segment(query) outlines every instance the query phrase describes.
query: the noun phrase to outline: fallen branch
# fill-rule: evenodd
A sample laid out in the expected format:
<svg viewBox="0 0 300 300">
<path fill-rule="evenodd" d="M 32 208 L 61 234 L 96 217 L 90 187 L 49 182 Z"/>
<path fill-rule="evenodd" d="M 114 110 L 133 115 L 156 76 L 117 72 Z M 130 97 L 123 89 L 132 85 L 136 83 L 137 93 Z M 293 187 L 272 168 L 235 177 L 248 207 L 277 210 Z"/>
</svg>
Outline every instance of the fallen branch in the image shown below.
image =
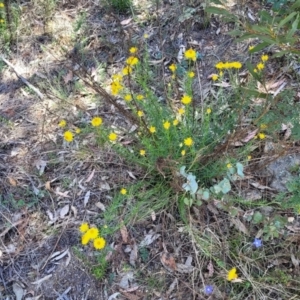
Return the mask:
<svg viewBox="0 0 300 300">
<path fill-rule="evenodd" d="M 31 89 L 38 95 L 40 99 L 43 99 L 44 97 L 44 95 L 35 87 L 30 83 L 22 76 L 19 74 L 14 66 L 2 56 L 0 56 L 1 59 L 12 69 L 19 79 Z"/>
</svg>

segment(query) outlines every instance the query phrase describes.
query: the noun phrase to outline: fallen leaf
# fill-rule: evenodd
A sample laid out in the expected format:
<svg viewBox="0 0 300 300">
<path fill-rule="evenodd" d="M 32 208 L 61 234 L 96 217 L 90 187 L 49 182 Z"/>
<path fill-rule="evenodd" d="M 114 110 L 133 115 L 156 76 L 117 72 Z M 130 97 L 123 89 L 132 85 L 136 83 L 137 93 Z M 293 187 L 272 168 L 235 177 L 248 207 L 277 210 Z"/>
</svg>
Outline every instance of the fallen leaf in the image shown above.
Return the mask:
<svg viewBox="0 0 300 300">
<path fill-rule="evenodd" d="M 128 243 L 128 232 L 126 226 L 123 224 L 120 229 L 121 234 L 123 242 L 126 244 Z"/>
<path fill-rule="evenodd" d="M 32 282 L 32 284 L 39 284 L 47 280 L 52 277 L 52 274 L 50 274 L 36 281 Z"/>
<path fill-rule="evenodd" d="M 34 162 L 34 163 L 39 172 L 40 177 L 44 172 L 46 165 L 47 167 L 47 162 L 41 159 L 39 159 Z"/>
<path fill-rule="evenodd" d="M 72 197 L 67 194 L 71 191 L 60 192 L 60 190 L 58 186 L 55 191 L 55 195 L 56 194 L 59 196 L 67 198 L 68 198 Z"/>
<path fill-rule="evenodd" d="M 126 19 L 120 22 L 120 24 L 124 26 L 129 24 L 132 20 L 132 18 L 127 18 L 129 19 Z"/>
<path fill-rule="evenodd" d="M 257 133 L 258 131 L 258 129 L 255 129 L 255 130 L 248 133 L 246 137 L 241 140 L 242 142 L 246 143 L 253 139 Z"/>
<path fill-rule="evenodd" d="M 135 267 L 135 263 L 137 259 L 138 253 L 138 249 L 136 244 L 134 241 L 134 244 L 132 248 L 132 250 L 130 254 L 130 258 L 129 261 L 131 265 Z"/>
<path fill-rule="evenodd" d="M 154 211 L 152 211 L 151 214 L 152 221 L 155 221 L 156 219 L 156 215 Z"/>
<path fill-rule="evenodd" d="M 170 295 L 178 284 L 178 280 L 179 279 L 175 278 L 172 283 L 169 287 L 168 291 L 165 293 L 168 295 Z"/>
<path fill-rule="evenodd" d="M 67 74 L 65 74 L 67 75 L 63 77 L 65 84 L 66 84 L 71 81 L 72 81 L 73 77 L 73 73 L 70 69 Z"/>
<path fill-rule="evenodd" d="M 175 271 L 177 269 L 177 265 L 176 264 L 175 259 L 170 253 L 166 252 L 164 252 L 161 257 L 161 261 L 162 263 L 166 268 L 172 270 L 170 271 Z"/>
<path fill-rule="evenodd" d="M 87 191 L 87 192 L 84 197 L 84 206 L 85 208 L 89 200 L 90 196 L 90 191 Z"/>
<path fill-rule="evenodd" d="M 139 247 L 144 247 L 149 245 L 153 243 L 160 235 L 161 234 L 149 233 L 151 234 L 147 234 L 143 240 L 142 242 L 141 240 Z"/>
<path fill-rule="evenodd" d="M 267 186 L 262 185 L 257 182 L 250 182 L 251 185 L 259 189 L 265 190 L 264 189 L 273 191 L 274 189 L 271 188 Z"/>
<path fill-rule="evenodd" d="M 45 186 L 46 190 L 51 191 L 52 190 L 51 187 L 51 181 L 47 181 L 45 184 Z"/>
<path fill-rule="evenodd" d="M 122 295 L 118 292 L 115 293 L 109 296 L 108 300 L 112 300 L 116 299 L 119 295 Z"/>
<path fill-rule="evenodd" d="M 231 221 L 239 231 L 243 232 L 244 234 L 248 236 L 250 235 L 248 230 L 244 224 L 240 221 L 241 220 L 237 218 L 233 218 L 232 220 L 231 218 Z"/>
<path fill-rule="evenodd" d="M 68 204 L 63 207 L 61 209 L 59 214 L 61 219 L 62 219 L 68 214 L 69 210 L 69 204 Z"/>
<path fill-rule="evenodd" d="M 87 178 L 85 182 L 87 183 L 91 181 L 94 176 L 95 170 L 94 168 L 91 173 L 88 178 Z"/>
<path fill-rule="evenodd" d="M 24 290 L 18 283 L 14 282 L 12 288 L 13 286 L 13 292 L 15 293 L 16 299 L 17 300 L 22 300 L 24 293 L 25 293 Z"/>
<path fill-rule="evenodd" d="M 103 211 L 107 210 L 106 209 L 103 203 L 99 202 L 98 201 L 95 205 L 95 206 Z"/>
<path fill-rule="evenodd" d="M 17 187 L 17 182 L 14 178 L 10 177 L 8 177 L 8 180 L 11 185 L 15 187 L 16 185 Z"/>
<path fill-rule="evenodd" d="M 213 261 L 210 261 L 207 267 L 208 271 L 209 271 L 208 276 L 208 277 L 212 277 L 214 273 L 214 268 L 212 262 Z"/>
<path fill-rule="evenodd" d="M 185 265 L 186 264 L 177 263 L 176 266 L 177 271 L 181 273 L 189 273 L 193 272 L 194 268 L 193 266 Z"/>
</svg>

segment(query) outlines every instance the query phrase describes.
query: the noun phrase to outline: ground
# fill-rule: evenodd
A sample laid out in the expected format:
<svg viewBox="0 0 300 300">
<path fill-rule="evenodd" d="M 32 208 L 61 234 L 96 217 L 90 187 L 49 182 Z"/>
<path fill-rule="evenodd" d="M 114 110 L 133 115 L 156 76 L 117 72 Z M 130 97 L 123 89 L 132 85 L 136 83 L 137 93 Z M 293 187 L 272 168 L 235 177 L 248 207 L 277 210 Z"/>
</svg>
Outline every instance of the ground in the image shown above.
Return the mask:
<svg viewBox="0 0 300 300">
<path fill-rule="evenodd" d="M 216 62 L 231 60 L 247 62 L 249 41 L 237 43 L 227 34 L 233 25 L 215 16 L 208 19 L 203 10 L 206 2 L 192 1 L 185 5 L 172 1 L 154 3 L 146 1 L 134 3 L 134 12 L 119 13 L 99 1 L 25 1 L 16 5 L 12 3 L 12 11 L 19 16 L 18 32 L 10 45 L 3 43 L 4 60 L 0 60 L 0 192 L 0 299 L 131 299 L 229 299 L 230 285 L 223 285 L 209 297 L 203 294 L 203 282 L 213 276 L 214 270 L 210 259 L 198 259 L 199 250 L 193 242 L 199 232 L 212 241 L 211 253 L 218 252 L 216 256 L 225 256 L 230 247 L 226 239 L 236 228 L 246 236 L 252 235 L 239 219 L 244 213 L 253 214 L 253 210 L 238 211 L 235 218 L 227 222 L 228 216 L 221 210 L 217 198 L 214 203 L 191 208 L 190 219 L 191 231 L 187 230 L 175 203 L 147 215 L 137 214 L 129 220 L 125 211 L 138 205 L 131 199 L 122 206 L 123 214 L 111 217 L 121 225 L 121 229 L 111 235 L 107 242 L 113 251 L 107 253 L 104 267 L 96 258 L 96 252 L 90 247 L 82 247 L 78 228 L 83 221 L 100 226 L 108 225 L 102 213 L 110 208 L 113 194 L 121 188 L 147 176 L 142 168 L 128 164 L 109 147 L 98 148 L 91 134 L 82 139 L 84 147 L 76 142 L 71 146 L 64 141 L 58 123 L 65 118 L 75 128 L 87 122 L 92 116 L 101 115 L 110 125 L 130 128 L 129 122 L 91 86 L 84 82 L 82 74 L 89 76 L 106 87 L 112 75 L 120 70 L 131 45 L 144 46 L 144 35 L 147 34 L 148 53 L 153 66 L 163 62 L 157 75 L 163 74 L 170 63 L 177 61 L 181 45 L 195 48 L 201 55 L 197 70 L 199 80 L 193 82 L 194 95 L 199 106 L 211 96 L 216 86 L 211 80 Z M 261 149 L 247 170 L 247 178 L 234 191 L 249 201 L 260 201 L 264 196 L 268 201 L 286 189 L 286 183 L 293 174 L 291 169 L 299 164 L 298 145 L 288 140 L 278 146 L 280 151 Z M 279 299 L 282 284 L 290 289 L 280 298 L 300 297 L 299 289 L 295 287 L 299 274 L 298 243 L 299 219 L 288 209 L 284 215 L 289 217 L 289 252 L 279 246 L 268 251 L 263 268 L 267 267 L 275 274 L 266 276 L 264 284 L 269 294 L 268 298 L 246 298 L 251 299 Z M 228 8 L 240 13 L 245 9 L 255 17 L 265 4 L 259 2 L 229 1 Z M 269 64 L 268 71 L 270 82 L 277 81 L 281 66 Z M 164 83 L 155 79 L 157 93 L 163 93 Z M 289 278 L 273 269 L 275 265 L 287 270 Z M 264 215 L 271 215 L 275 210 L 271 205 L 264 207 Z M 290 85 L 297 84 L 293 78 L 287 76 Z M 38 89 L 33 90 L 28 83 Z"/>
</svg>

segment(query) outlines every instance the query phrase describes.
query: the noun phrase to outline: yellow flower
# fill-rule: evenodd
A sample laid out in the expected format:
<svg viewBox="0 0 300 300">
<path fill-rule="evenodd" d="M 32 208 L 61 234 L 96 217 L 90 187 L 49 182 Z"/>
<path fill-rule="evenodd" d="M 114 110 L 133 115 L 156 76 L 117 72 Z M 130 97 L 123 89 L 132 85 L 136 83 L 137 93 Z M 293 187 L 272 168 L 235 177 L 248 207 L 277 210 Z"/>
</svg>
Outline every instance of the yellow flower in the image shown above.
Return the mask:
<svg viewBox="0 0 300 300">
<path fill-rule="evenodd" d="M 258 136 L 258 138 L 262 140 L 266 138 L 266 135 L 263 133 L 259 133 Z"/>
<path fill-rule="evenodd" d="M 168 130 L 169 129 L 171 125 L 169 121 L 165 121 L 163 124 L 164 129 Z"/>
<path fill-rule="evenodd" d="M 81 244 L 83 245 L 87 245 L 90 240 L 91 239 L 89 234 L 88 233 L 84 233 L 86 234 L 82 235 L 81 240 Z"/>
<path fill-rule="evenodd" d="M 80 232 L 83 233 L 87 232 L 89 230 L 89 226 L 88 223 L 82 223 L 79 228 Z"/>
<path fill-rule="evenodd" d="M 224 76 L 223 75 L 223 71 L 220 71 L 219 74 L 220 77 Z"/>
<path fill-rule="evenodd" d="M 136 65 L 139 61 L 137 57 L 133 56 L 130 56 L 126 61 L 127 65 L 132 66 Z"/>
<path fill-rule="evenodd" d="M 132 96 L 129 94 L 127 94 L 124 96 L 124 100 L 128 102 L 130 102 L 132 100 Z"/>
<path fill-rule="evenodd" d="M 195 75 L 196 74 L 192 71 L 188 72 L 187 74 L 189 78 L 193 78 Z"/>
<path fill-rule="evenodd" d="M 122 81 L 123 77 L 122 78 L 122 74 L 114 74 L 112 77 L 113 81 Z"/>
<path fill-rule="evenodd" d="M 218 62 L 215 66 L 216 68 L 220 70 L 223 69 L 224 69 L 224 63 L 222 62 Z"/>
<path fill-rule="evenodd" d="M 156 128 L 154 126 L 150 126 L 149 129 L 150 133 L 152 133 L 152 134 L 156 132 Z"/>
<path fill-rule="evenodd" d="M 177 126 L 179 123 L 180 122 L 176 119 L 174 120 L 173 121 L 173 126 Z"/>
<path fill-rule="evenodd" d="M 264 68 L 264 64 L 262 63 L 258 63 L 256 67 L 258 71 L 259 70 L 263 70 Z"/>
<path fill-rule="evenodd" d="M 108 137 L 110 141 L 115 141 L 117 138 L 117 134 L 113 132 L 111 133 L 110 133 Z"/>
<path fill-rule="evenodd" d="M 92 227 L 86 232 L 86 236 L 87 234 L 91 240 L 92 240 L 98 237 L 99 235 L 99 231 L 96 227 Z"/>
<path fill-rule="evenodd" d="M 144 39 L 148 39 L 149 37 L 150 36 L 146 33 L 143 35 Z"/>
<path fill-rule="evenodd" d="M 123 68 L 122 73 L 123 75 L 127 75 L 132 73 L 132 68 L 129 66 L 125 66 L 127 67 Z"/>
<path fill-rule="evenodd" d="M 258 72 L 256 68 L 253 70 L 255 74 L 256 73 Z"/>
<path fill-rule="evenodd" d="M 185 105 L 187 105 L 191 103 L 192 99 L 190 96 L 186 95 L 184 95 L 181 100 L 181 102 Z"/>
<path fill-rule="evenodd" d="M 265 54 L 261 56 L 261 58 L 262 62 L 266 62 L 269 58 L 268 55 Z"/>
<path fill-rule="evenodd" d="M 118 95 L 119 93 L 123 88 L 122 84 L 118 81 L 113 81 L 111 84 L 111 91 L 113 95 Z"/>
<path fill-rule="evenodd" d="M 232 164 L 230 163 L 229 163 L 225 166 L 229 169 L 232 168 Z"/>
<path fill-rule="evenodd" d="M 251 154 L 250 156 L 249 154 L 247 157 L 247 160 L 251 160 L 252 158 Z"/>
<path fill-rule="evenodd" d="M 229 271 L 228 270 L 227 279 L 229 281 L 231 281 L 238 278 L 237 271 L 237 270 L 235 267 L 233 268 Z"/>
<path fill-rule="evenodd" d="M 4 8 L 4 3 L 0 3 L 0 8 Z"/>
<path fill-rule="evenodd" d="M 133 54 L 137 52 L 138 50 L 138 48 L 136 47 L 131 47 L 129 50 L 130 53 Z"/>
<path fill-rule="evenodd" d="M 65 131 L 64 134 L 64 139 L 68 142 L 72 142 L 73 140 L 73 136 L 72 132 L 68 131 Z"/>
<path fill-rule="evenodd" d="M 75 129 L 76 134 L 79 134 L 81 131 L 81 129 L 77 127 Z"/>
<path fill-rule="evenodd" d="M 186 152 L 186 150 L 182 150 L 181 153 L 182 156 L 185 156 Z"/>
<path fill-rule="evenodd" d="M 215 81 L 220 77 L 216 74 L 213 74 L 211 77 L 212 80 Z"/>
<path fill-rule="evenodd" d="M 123 187 L 120 191 L 120 192 L 122 195 L 126 195 L 127 194 L 127 190 L 124 188 Z"/>
<path fill-rule="evenodd" d="M 0 23 L 3 24 L 5 22 L 4 19 L 0 19 Z"/>
<path fill-rule="evenodd" d="M 137 113 L 138 116 L 140 117 L 144 116 L 144 115 L 143 111 L 139 110 Z"/>
<path fill-rule="evenodd" d="M 193 144 L 193 139 L 191 137 L 187 137 L 189 138 L 184 139 L 184 144 L 189 147 L 191 147 Z"/>
<path fill-rule="evenodd" d="M 249 46 L 249 51 L 253 50 L 254 48 L 254 46 L 252 45 Z"/>
<path fill-rule="evenodd" d="M 170 65 L 169 68 L 172 72 L 175 72 L 177 68 L 177 67 L 174 63 Z"/>
<path fill-rule="evenodd" d="M 146 151 L 143 149 L 140 150 L 140 155 L 143 156 L 147 155 L 146 154 Z"/>
<path fill-rule="evenodd" d="M 191 49 L 186 50 L 184 54 L 184 55 L 186 59 L 196 61 L 197 57 L 196 51 L 190 48 Z"/>
<path fill-rule="evenodd" d="M 144 99 L 144 96 L 140 94 L 139 93 L 136 97 L 136 99 L 140 101 Z"/>
<path fill-rule="evenodd" d="M 99 237 L 95 239 L 93 244 L 95 249 L 100 250 L 104 248 L 106 244 L 106 242 L 104 238 L 100 237 Z"/>
<path fill-rule="evenodd" d="M 65 120 L 61 120 L 58 125 L 58 126 L 62 128 L 66 126 L 67 122 Z"/>
<path fill-rule="evenodd" d="M 266 130 L 267 129 L 267 125 L 263 123 L 263 124 L 260 125 L 260 129 L 262 130 Z"/>
<path fill-rule="evenodd" d="M 231 62 L 231 65 L 230 65 L 232 68 L 239 69 L 243 66 L 242 65 L 240 62 L 234 61 L 236 62 Z"/>
<path fill-rule="evenodd" d="M 103 122 L 101 117 L 94 117 L 91 121 L 92 126 L 97 127 L 99 127 L 102 123 Z"/>
<path fill-rule="evenodd" d="M 206 112 L 208 115 L 211 114 L 212 111 L 211 108 L 207 108 L 206 111 Z"/>
<path fill-rule="evenodd" d="M 183 107 L 178 109 L 178 113 L 179 115 L 183 115 L 185 113 L 185 109 Z"/>
</svg>

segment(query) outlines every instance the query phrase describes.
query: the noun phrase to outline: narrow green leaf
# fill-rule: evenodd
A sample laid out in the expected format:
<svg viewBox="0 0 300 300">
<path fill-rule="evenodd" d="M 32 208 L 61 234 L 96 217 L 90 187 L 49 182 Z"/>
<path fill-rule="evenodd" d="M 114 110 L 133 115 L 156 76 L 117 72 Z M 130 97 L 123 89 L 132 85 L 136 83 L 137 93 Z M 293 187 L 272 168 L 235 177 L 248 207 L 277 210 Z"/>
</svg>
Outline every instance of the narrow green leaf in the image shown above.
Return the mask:
<svg viewBox="0 0 300 300">
<path fill-rule="evenodd" d="M 279 29 L 293 18 L 297 13 L 298 12 L 293 12 L 289 15 L 278 24 L 278 29 Z"/>
<path fill-rule="evenodd" d="M 269 43 L 264 42 L 262 43 L 261 43 L 257 45 L 251 50 L 250 49 L 249 53 L 254 53 L 260 51 L 270 45 Z"/>
</svg>

